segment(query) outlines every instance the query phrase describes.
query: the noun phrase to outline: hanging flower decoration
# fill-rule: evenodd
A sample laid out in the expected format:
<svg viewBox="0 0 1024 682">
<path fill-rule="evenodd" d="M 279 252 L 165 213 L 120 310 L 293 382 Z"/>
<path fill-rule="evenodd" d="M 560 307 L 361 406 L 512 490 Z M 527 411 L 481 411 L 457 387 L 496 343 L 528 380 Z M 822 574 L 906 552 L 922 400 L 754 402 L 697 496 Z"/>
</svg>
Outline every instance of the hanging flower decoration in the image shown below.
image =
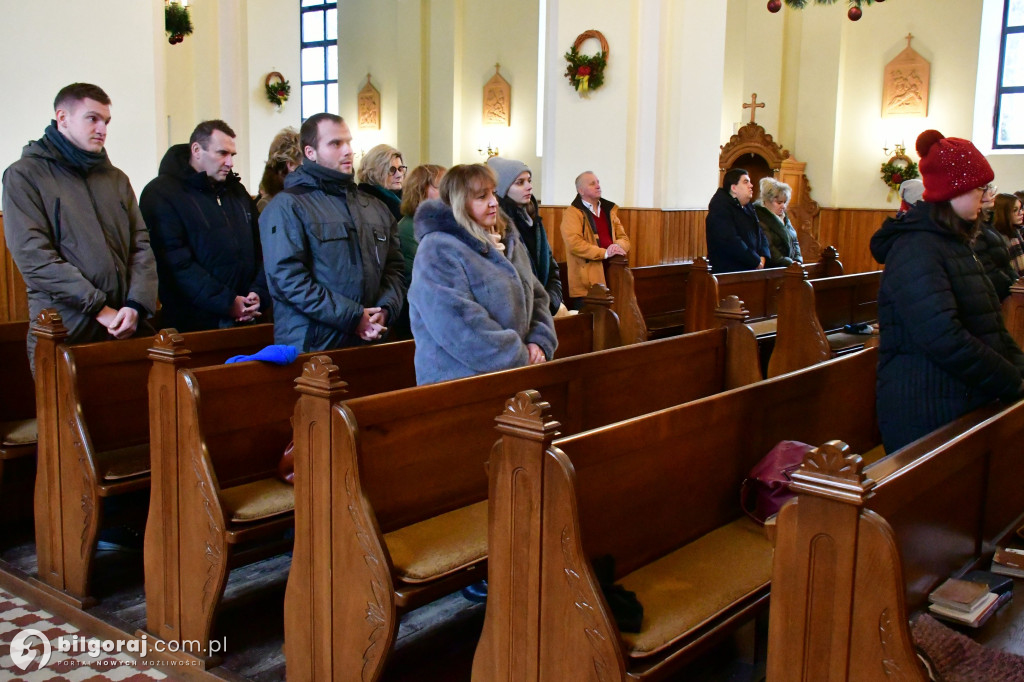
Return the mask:
<svg viewBox="0 0 1024 682">
<path fill-rule="evenodd" d="M 576 91 L 585 96 L 602 85 L 609 52 L 609 46 L 603 34 L 595 30 L 589 30 L 579 35 L 574 44 L 564 56 L 568 64 L 564 74 Z M 594 38 L 600 41 L 601 49 L 597 54 L 590 56 L 581 54 L 579 50 L 583 43 L 590 38 Z"/>
<path fill-rule="evenodd" d="M 290 96 L 290 84 L 281 73 L 275 71 L 268 74 L 265 80 L 265 89 L 267 100 L 280 109 Z"/>
<path fill-rule="evenodd" d="M 168 42 L 172 45 L 180 43 L 184 40 L 184 36 L 193 34 L 193 27 L 188 7 L 175 2 L 170 2 L 165 5 L 165 30 L 168 36 Z"/>
<path fill-rule="evenodd" d="M 907 156 L 903 155 L 895 155 L 881 165 L 881 178 L 889 188 L 890 191 L 886 201 L 891 201 L 895 193 L 898 193 L 900 185 L 906 180 L 918 178 L 920 176 L 917 164 Z"/>
<path fill-rule="evenodd" d="M 850 7 L 848 11 L 848 18 L 852 21 L 857 21 L 861 18 L 863 13 L 862 6 L 871 4 L 884 2 L 884 0 L 848 0 Z M 810 0 L 785 0 L 785 4 L 791 8 L 796 10 L 804 9 Z M 778 0 L 769 0 L 768 5 L 768 10 L 773 13 L 778 12 L 781 8 L 781 2 Z M 822 5 L 829 5 L 833 4 L 838 0 L 814 0 L 815 4 Z"/>
</svg>

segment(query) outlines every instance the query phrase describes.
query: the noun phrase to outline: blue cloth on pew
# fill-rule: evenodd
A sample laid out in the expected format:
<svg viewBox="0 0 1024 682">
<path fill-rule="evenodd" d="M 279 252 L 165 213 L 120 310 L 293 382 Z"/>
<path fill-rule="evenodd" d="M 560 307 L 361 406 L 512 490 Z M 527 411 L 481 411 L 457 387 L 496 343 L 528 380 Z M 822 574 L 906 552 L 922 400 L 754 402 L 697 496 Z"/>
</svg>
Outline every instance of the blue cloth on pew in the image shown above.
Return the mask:
<svg viewBox="0 0 1024 682">
<path fill-rule="evenodd" d="M 269 362 L 280 365 L 286 365 L 292 363 L 296 358 L 298 354 L 298 350 L 292 346 L 286 345 L 269 345 L 252 355 L 240 355 L 234 356 L 226 360 L 225 364 L 255 360 Z"/>
</svg>

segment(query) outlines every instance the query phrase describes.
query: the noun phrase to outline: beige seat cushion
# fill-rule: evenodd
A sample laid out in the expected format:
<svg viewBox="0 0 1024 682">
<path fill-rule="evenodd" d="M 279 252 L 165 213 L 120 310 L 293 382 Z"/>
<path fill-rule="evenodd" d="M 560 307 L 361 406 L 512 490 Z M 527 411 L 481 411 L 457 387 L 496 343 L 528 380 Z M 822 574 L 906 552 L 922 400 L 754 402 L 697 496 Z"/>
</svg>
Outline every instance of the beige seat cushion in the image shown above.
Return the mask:
<svg viewBox="0 0 1024 682">
<path fill-rule="evenodd" d="M 887 453 L 884 451 L 884 446 L 880 444 L 864 453 L 861 456 L 865 466 L 876 462 L 885 457 Z"/>
<path fill-rule="evenodd" d="M 147 474 L 151 471 L 149 448 L 149 443 L 97 453 L 96 458 L 97 472 L 101 480 L 110 481 L 117 481 Z"/>
<path fill-rule="evenodd" d="M 644 610 L 641 633 L 621 633 L 631 657 L 643 657 L 655 654 L 715 617 L 722 611 L 770 583 L 773 549 L 762 528 L 748 518 L 744 517 L 711 532 L 668 555 L 622 578 L 620 582 L 625 589 L 635 592 Z"/>
<path fill-rule="evenodd" d="M 844 332 L 835 332 L 827 335 L 827 339 L 832 351 L 840 351 L 863 346 L 867 341 L 871 339 L 871 335 L 857 334 L 851 334 Z"/>
<path fill-rule="evenodd" d="M 761 336 L 773 334 L 777 333 L 777 318 L 770 318 L 766 319 L 747 323 L 756 336 Z"/>
<path fill-rule="evenodd" d="M 38 430 L 37 419 L 29 419 L 6 422 L 0 422 L 0 438 L 3 445 L 7 446 L 26 445 L 35 444 L 38 439 Z"/>
<path fill-rule="evenodd" d="M 220 497 L 229 521 L 242 523 L 261 520 L 295 511 L 295 487 L 276 478 L 269 478 L 221 490 Z"/>
<path fill-rule="evenodd" d="M 482 501 L 397 530 L 385 535 L 385 541 L 397 576 L 405 582 L 416 583 L 436 579 L 473 565 L 486 558 L 487 550 L 488 515 L 487 501 Z"/>
</svg>

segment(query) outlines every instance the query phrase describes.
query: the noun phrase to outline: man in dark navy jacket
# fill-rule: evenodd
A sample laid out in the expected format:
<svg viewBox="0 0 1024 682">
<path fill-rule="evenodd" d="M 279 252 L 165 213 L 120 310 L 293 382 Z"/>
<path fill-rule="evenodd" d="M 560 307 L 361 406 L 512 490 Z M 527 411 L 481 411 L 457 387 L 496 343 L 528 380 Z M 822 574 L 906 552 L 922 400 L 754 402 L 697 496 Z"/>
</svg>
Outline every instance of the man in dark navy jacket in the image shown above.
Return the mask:
<svg viewBox="0 0 1024 682">
<path fill-rule="evenodd" d="M 734 168 L 725 173 L 722 187 L 717 190 L 709 203 L 709 212 L 706 218 L 706 237 L 708 256 L 713 272 L 717 274 L 738 271 L 762 269 L 770 255 L 768 240 L 761 228 L 751 205 L 754 188 L 748 173 L 745 169 Z"/>
<path fill-rule="evenodd" d="M 158 177 L 151 181 L 141 194 L 140 207 L 150 232 L 158 267 L 160 300 L 162 304 L 162 325 L 185 331 L 221 328 L 257 320 L 270 303 L 264 272 L 257 220 L 252 199 L 232 169 L 236 152 L 235 133 L 223 120 L 212 120 L 198 124 L 188 143 L 171 146 L 162 160 Z"/>
</svg>

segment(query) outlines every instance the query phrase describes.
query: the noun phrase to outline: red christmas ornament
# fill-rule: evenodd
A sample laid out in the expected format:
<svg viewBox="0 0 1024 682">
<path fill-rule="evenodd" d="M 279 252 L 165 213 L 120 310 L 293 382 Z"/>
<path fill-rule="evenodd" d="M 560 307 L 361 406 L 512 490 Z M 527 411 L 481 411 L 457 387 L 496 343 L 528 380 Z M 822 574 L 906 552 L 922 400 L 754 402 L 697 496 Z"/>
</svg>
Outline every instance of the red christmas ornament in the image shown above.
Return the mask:
<svg viewBox="0 0 1024 682">
<path fill-rule="evenodd" d="M 892 176 L 892 182 L 897 184 L 901 184 L 903 182 L 903 178 L 901 174 L 895 172 Z"/>
<path fill-rule="evenodd" d="M 782 3 L 781 0 L 768 0 L 767 7 L 768 11 L 772 13 L 776 13 L 780 11 L 782 7 Z"/>
<path fill-rule="evenodd" d="M 862 16 L 862 10 L 858 7 L 851 7 L 848 12 L 848 18 L 852 21 L 858 21 Z"/>
</svg>

